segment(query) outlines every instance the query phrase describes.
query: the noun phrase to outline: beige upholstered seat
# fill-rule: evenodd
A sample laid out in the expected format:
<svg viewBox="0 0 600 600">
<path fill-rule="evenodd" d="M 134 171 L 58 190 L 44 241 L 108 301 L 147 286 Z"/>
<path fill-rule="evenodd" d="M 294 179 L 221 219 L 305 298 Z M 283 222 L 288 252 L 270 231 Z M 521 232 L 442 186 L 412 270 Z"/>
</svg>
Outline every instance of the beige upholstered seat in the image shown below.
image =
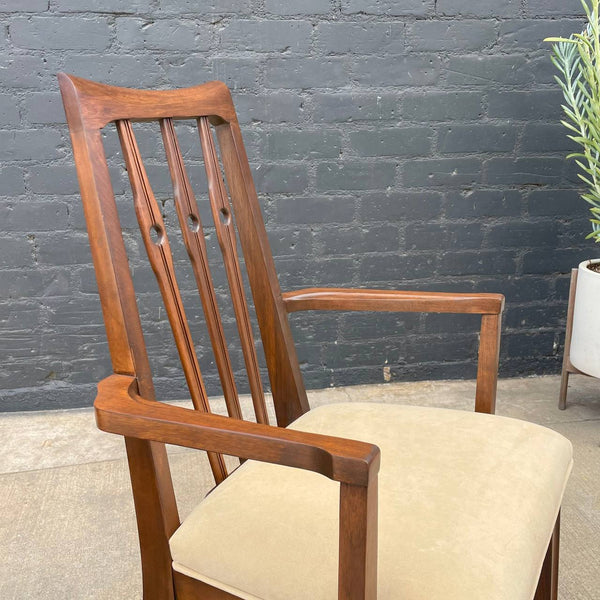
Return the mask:
<svg viewBox="0 0 600 600">
<path fill-rule="evenodd" d="M 572 462 L 572 448 L 568 440 L 551 430 L 522 421 L 495 416 L 441 409 L 363 403 L 324 406 L 306 413 L 291 428 L 374 442 L 382 451 L 379 500 L 378 600 L 532 600 Z M 174 534 L 170 543 L 175 570 L 246 599 L 281 600 L 329 600 L 337 598 L 339 484 L 312 472 L 248 461 L 204 499 Z"/>
</svg>

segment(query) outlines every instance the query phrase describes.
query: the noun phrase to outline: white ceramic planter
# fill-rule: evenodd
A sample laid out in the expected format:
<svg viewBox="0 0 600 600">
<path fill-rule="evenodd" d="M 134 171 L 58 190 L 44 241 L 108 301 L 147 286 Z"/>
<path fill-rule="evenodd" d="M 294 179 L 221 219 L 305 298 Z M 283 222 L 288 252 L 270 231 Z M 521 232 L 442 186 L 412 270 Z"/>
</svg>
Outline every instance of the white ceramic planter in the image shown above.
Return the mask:
<svg viewBox="0 0 600 600">
<path fill-rule="evenodd" d="M 585 268 L 589 263 L 599 263 L 600 259 L 582 261 L 578 268 L 578 273 L 573 318 L 573 324 L 570 354 L 571 363 L 582 372 L 592 376 L 600 378 L 600 274 Z"/>
</svg>

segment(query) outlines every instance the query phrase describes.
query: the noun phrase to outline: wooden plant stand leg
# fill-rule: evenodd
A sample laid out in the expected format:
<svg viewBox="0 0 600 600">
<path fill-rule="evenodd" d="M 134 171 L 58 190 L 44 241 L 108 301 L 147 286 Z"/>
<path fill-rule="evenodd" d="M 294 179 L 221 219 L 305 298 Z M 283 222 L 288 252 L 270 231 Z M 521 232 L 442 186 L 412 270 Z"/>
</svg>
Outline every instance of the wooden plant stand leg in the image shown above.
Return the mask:
<svg viewBox="0 0 600 600">
<path fill-rule="evenodd" d="M 558 406 L 560 410 L 565 410 L 569 376 L 571 373 L 587 375 L 574 367 L 570 360 L 570 352 L 573 322 L 574 305 L 578 272 L 578 268 L 573 268 L 571 272 L 571 276 L 566 327 L 565 340 L 561 379 L 561 383 Z"/>
</svg>

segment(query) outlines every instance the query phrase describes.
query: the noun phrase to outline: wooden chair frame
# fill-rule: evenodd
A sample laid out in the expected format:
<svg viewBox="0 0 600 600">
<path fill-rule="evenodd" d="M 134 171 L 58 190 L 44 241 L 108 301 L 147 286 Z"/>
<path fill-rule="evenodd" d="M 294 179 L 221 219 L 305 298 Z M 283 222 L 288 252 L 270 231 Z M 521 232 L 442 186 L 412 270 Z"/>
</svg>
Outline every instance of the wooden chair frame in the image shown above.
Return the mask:
<svg viewBox="0 0 600 600">
<path fill-rule="evenodd" d="M 340 483 L 339 596 L 343 600 L 375 600 L 377 581 L 377 476 L 380 459 L 378 447 L 360 442 L 288 430 L 286 426 L 309 409 L 288 321 L 288 313 L 303 310 L 389 311 L 481 314 L 475 411 L 493 413 L 495 405 L 501 318 L 504 301 L 502 295 L 317 288 L 281 293 L 235 111 L 228 89 L 220 81 L 175 91 L 142 91 L 103 85 L 60 73 L 59 80 L 70 131 L 114 373 L 100 383 L 95 405 L 98 428 L 124 436 L 132 482 L 141 552 L 144 600 L 226 599 L 234 596 L 173 571 L 168 540 L 180 524 L 164 443 L 207 450 L 217 485 L 227 475 L 221 455 L 230 455 L 315 471 Z M 129 267 L 101 137 L 101 128 L 115 121 L 122 143 L 144 242 L 159 282 L 196 411 L 156 402 L 155 394 Z M 131 121 L 159 120 L 174 184 L 181 227 L 196 276 L 223 385 L 230 417 L 211 414 L 170 262 L 170 252 L 164 226 L 153 207 L 153 198 L 132 132 Z M 196 225 L 199 219 L 172 126 L 172 119 L 197 119 L 209 183 L 209 195 L 235 305 L 246 362 L 258 423 L 242 421 L 217 312 L 213 308 L 214 294 L 206 266 L 202 238 L 184 225 L 187 217 Z M 278 426 L 268 425 L 260 381 L 251 378 L 258 372 L 252 355 L 251 331 L 247 331 L 245 300 L 239 278 L 235 232 L 230 213 L 234 212 L 264 349 Z M 535 600 L 556 598 L 558 523 L 541 576 Z M 216 130 L 232 205 L 228 204 L 209 124 Z"/>
</svg>

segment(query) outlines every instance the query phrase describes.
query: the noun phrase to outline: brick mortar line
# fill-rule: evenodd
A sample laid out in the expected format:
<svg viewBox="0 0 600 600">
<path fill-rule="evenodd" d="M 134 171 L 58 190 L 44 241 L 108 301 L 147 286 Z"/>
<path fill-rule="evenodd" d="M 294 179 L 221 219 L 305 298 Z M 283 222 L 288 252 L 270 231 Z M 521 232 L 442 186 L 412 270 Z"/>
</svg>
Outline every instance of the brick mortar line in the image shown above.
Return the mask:
<svg viewBox="0 0 600 600">
<path fill-rule="evenodd" d="M 450 83 L 447 78 L 448 62 L 456 58 L 481 56 L 485 58 L 501 57 L 505 60 L 523 55 L 527 61 L 535 61 L 544 55 L 545 49 L 518 48 L 501 40 L 500 32 L 504 23 L 532 20 L 528 2 L 521 2 L 518 18 L 463 19 L 449 16 L 442 17 L 431 12 L 424 19 L 413 17 L 390 17 L 383 15 L 348 15 L 341 12 L 341 2 L 331 6 L 327 15 L 289 16 L 267 14 L 264 1 L 253 5 L 259 8 L 257 15 L 210 15 L 193 21 L 210 32 L 209 49 L 199 61 L 211 68 L 213 61 L 231 60 L 236 73 L 241 74 L 244 62 L 234 63 L 243 59 L 258 62 L 258 67 L 245 82 L 245 87 L 234 93 L 251 96 L 259 89 L 267 98 L 278 92 L 289 94 L 290 99 L 299 98 L 304 104 L 304 112 L 293 111 L 288 123 L 243 124 L 242 127 L 253 131 L 264 140 L 265 132 L 285 131 L 291 125 L 304 126 L 302 131 L 322 131 L 323 123 L 314 119 L 319 94 L 337 92 L 367 97 L 376 94 L 397 96 L 398 113 L 383 120 L 366 119 L 352 122 L 337 122 L 327 125 L 328 130 L 338 135 L 343 156 L 304 161 L 284 158 L 269 160 L 256 159 L 256 162 L 270 168 L 285 167 L 305 167 L 308 185 L 300 192 L 301 196 L 327 198 L 334 202 L 336 198 L 351 198 L 349 221 L 336 226 L 336 221 L 311 225 L 318 237 L 309 241 L 309 255 L 302 256 L 283 246 L 280 254 L 288 264 L 297 264 L 299 271 L 306 269 L 311 259 L 321 268 L 327 267 L 327 256 L 320 255 L 325 251 L 325 235 L 331 230 L 348 231 L 358 229 L 376 233 L 385 220 L 361 222 L 365 194 L 379 193 L 372 188 L 364 191 L 350 190 L 320 190 L 317 184 L 317 171 L 319 163 L 326 162 L 338 165 L 351 161 L 373 166 L 381 164 L 397 164 L 394 175 L 395 189 L 401 182 L 401 173 L 419 160 L 406 157 L 361 157 L 357 149 L 351 142 L 352 133 L 362 131 L 396 130 L 394 125 L 399 122 L 404 126 L 422 126 L 427 123 L 433 133 L 428 153 L 422 160 L 446 160 L 448 165 L 457 160 L 480 158 L 476 152 L 465 152 L 457 154 L 440 152 L 440 136 L 445 128 L 454 125 L 501 124 L 509 122 L 517 128 L 517 137 L 512 151 L 497 153 L 485 153 L 482 165 L 485 170 L 489 165 L 489 160 L 515 158 L 534 159 L 538 158 L 561 157 L 561 153 L 551 154 L 523 150 L 524 127 L 532 118 L 489 117 L 489 95 L 505 92 L 523 91 L 523 99 L 530 92 L 545 93 L 556 90 L 552 82 L 516 82 L 491 81 L 485 86 Z M 285 55 L 272 51 L 262 53 L 242 52 L 235 49 L 218 50 L 217 45 L 222 29 L 241 21 L 278 24 L 282 22 L 309 23 L 311 39 L 300 57 L 346 63 L 346 84 L 341 87 L 326 82 L 325 87 L 299 90 L 295 88 L 265 88 L 269 81 L 268 60 L 275 58 L 297 58 L 299 54 Z M 375 56 L 371 51 L 365 51 L 346 57 L 341 54 L 322 52 L 322 34 L 327 28 L 318 27 L 334 20 L 337 24 L 355 23 L 369 27 L 376 24 L 402 25 L 403 37 L 401 52 L 397 56 L 407 57 L 442 56 L 439 79 L 430 85 L 404 87 L 399 92 L 389 85 L 371 85 L 360 71 L 357 61 L 363 56 Z M 461 192 L 461 185 L 446 191 L 444 186 L 427 187 L 423 185 L 401 190 L 409 194 L 428 193 L 439 203 L 440 212 L 434 216 L 415 217 L 396 223 L 398 248 L 383 254 L 393 258 L 406 254 L 417 257 L 430 255 L 430 249 L 407 250 L 407 230 L 416 223 L 436 223 L 452 232 L 452 226 L 479 224 L 483 247 L 489 252 L 493 250 L 488 236 L 495 226 L 509 226 L 516 222 L 545 226 L 556 222 L 566 224 L 571 217 L 567 215 L 549 215 L 541 217 L 529 214 L 531 192 L 542 190 L 552 191 L 556 184 L 546 184 L 541 187 L 498 182 L 493 184 L 475 184 L 474 190 L 518 192 L 520 196 L 519 211 L 489 218 L 484 215 L 465 214 L 464 218 L 454 218 L 446 212 L 451 205 L 452 195 Z M 412 94 L 427 96 L 432 91 L 448 94 L 462 91 L 483 95 L 483 118 L 465 119 L 451 119 L 430 125 L 425 117 L 410 122 L 404 121 L 404 96 Z M 169 64 L 179 57 L 181 63 L 190 54 L 182 50 L 134 49 L 117 37 L 117 18 L 123 23 L 137 18 L 136 15 L 107 15 L 94 12 L 82 13 L 58 12 L 55 2 L 45 16 L 56 18 L 87 17 L 92 21 L 110 22 L 109 32 L 110 44 L 107 55 L 125 57 L 129 60 L 138 55 L 149 65 L 154 64 L 158 74 L 155 80 L 166 86 L 167 77 L 182 79 L 178 71 L 170 69 Z M 475 27 L 479 23 L 491 28 L 492 36 L 482 50 L 461 50 L 453 47 L 442 51 L 411 51 L 412 32 L 426 22 L 454 23 L 467 22 Z M 14 183 L 14 189 L 24 190 L 19 196 L 45 203 L 61 196 L 69 207 L 76 207 L 77 194 L 40 194 L 34 175 L 38 177 L 43 169 L 53 166 L 69 167 L 71 158 L 67 150 L 62 157 L 11 162 L 6 168 L 22 167 L 23 188 Z M 26 79 L 18 83 L 22 86 L 10 89 L 17 99 L 20 123 L 14 122 L 0 127 L 4 130 L 25 131 L 55 130 L 61 132 L 62 147 L 68 147 L 68 141 L 58 123 L 37 123 L 32 120 L 35 116 L 27 100 L 32 89 L 47 94 L 48 88 L 22 87 L 36 82 Z M 271 209 L 269 216 L 270 228 L 277 234 L 284 232 L 293 233 L 308 229 L 309 225 L 279 222 L 279 202 L 299 195 L 291 192 L 263 194 L 265 205 Z M 79 279 L 89 277 L 89 266 L 85 264 L 67 264 L 52 266 L 45 265 L 44 269 L 53 271 L 53 278 L 67 273 L 76 298 L 85 298 L 92 302 L 93 291 L 87 291 L 88 282 L 80 288 Z M 515 277 L 543 282 L 555 295 L 560 282 L 544 274 L 525 274 L 523 262 L 530 252 L 537 252 L 542 249 L 533 245 L 528 247 L 512 246 L 505 251 L 517 259 Z M 66 229 L 36 233 L 36 241 L 57 240 L 66 235 L 72 239 L 83 239 L 84 235 L 78 211 L 68 215 Z M 48 54 L 49 63 L 53 68 L 64 68 L 73 57 L 81 64 L 93 56 L 93 52 L 83 49 L 79 51 L 53 51 Z M 18 61 L 22 59 L 33 61 L 42 59 L 43 50 L 16 48 L 9 41 L 5 48 L 7 59 Z M 183 13 L 161 14 L 157 16 L 158 2 L 153 1 L 149 10 L 141 14 L 141 19 L 173 23 L 189 21 Z M 491 279 L 493 274 L 450 276 L 435 272 L 435 280 L 450 283 L 461 281 L 476 286 L 479 282 Z M 333 253 L 332 260 L 342 259 L 354 264 L 351 280 L 355 285 L 361 283 L 359 270 L 364 258 L 354 260 L 351 255 Z M 562 243 L 567 251 L 577 251 L 568 228 L 559 228 L 560 235 L 566 236 Z M 574 182 L 564 179 L 571 172 L 566 170 L 559 185 L 562 189 L 577 190 Z M 475 250 L 448 247 L 444 252 L 449 255 L 475 253 Z M 56 83 L 46 70 L 37 81 L 38 86 Z M 536 308 L 536 302 L 518 301 L 516 309 Z M 19 241 L 26 232 L 12 231 L 6 235 L 12 240 Z M 43 295 L 32 299 L 14 300 L 16 308 L 18 302 L 47 302 Z M 39 273 L 34 265 L 17 271 L 34 275 Z M 0 15 L 0 24 L 12 23 L 12 14 Z M 546 114 L 539 114 L 537 123 L 555 122 Z M 344 335 L 343 323 L 339 322 L 335 329 L 338 339 Z M 60 299 L 68 296 L 47 296 L 48 300 L 57 299 L 57 309 L 60 315 Z M 365 258 L 377 257 L 382 253 L 366 252 Z M 0 207 L 11 201 L 11 196 L 4 196 Z M 258 157 L 258 142 L 253 142 L 254 155 Z M 113 71 L 115 77 L 124 77 L 126 72 Z M 539 364 L 553 358 L 549 357 L 538 357 Z M 47 323 L 44 327 L 45 334 L 49 334 L 51 325 Z M 137 266 L 141 263 L 137 254 L 132 263 Z M 557 296 L 553 303 L 559 306 L 562 299 Z M 336 374 L 328 375 L 332 382 L 337 381 Z M 383 57 L 392 56 L 381 50 L 378 54 Z M 123 186 L 124 176 L 121 172 L 119 187 Z M 127 194 L 118 194 L 118 198 L 125 200 Z M 425 279 L 417 279 L 417 283 L 422 286 Z M 536 20 L 555 21 L 551 17 Z M 160 159 L 149 164 L 160 165 Z M 76 332 L 78 325 L 72 325 L 72 331 Z M 566 282 L 567 276 L 562 275 L 561 280 Z M 301 236 L 296 242 L 303 244 Z M 250 81 L 256 73 L 257 79 Z M 410 369 L 415 367 L 401 366 Z"/>
</svg>

